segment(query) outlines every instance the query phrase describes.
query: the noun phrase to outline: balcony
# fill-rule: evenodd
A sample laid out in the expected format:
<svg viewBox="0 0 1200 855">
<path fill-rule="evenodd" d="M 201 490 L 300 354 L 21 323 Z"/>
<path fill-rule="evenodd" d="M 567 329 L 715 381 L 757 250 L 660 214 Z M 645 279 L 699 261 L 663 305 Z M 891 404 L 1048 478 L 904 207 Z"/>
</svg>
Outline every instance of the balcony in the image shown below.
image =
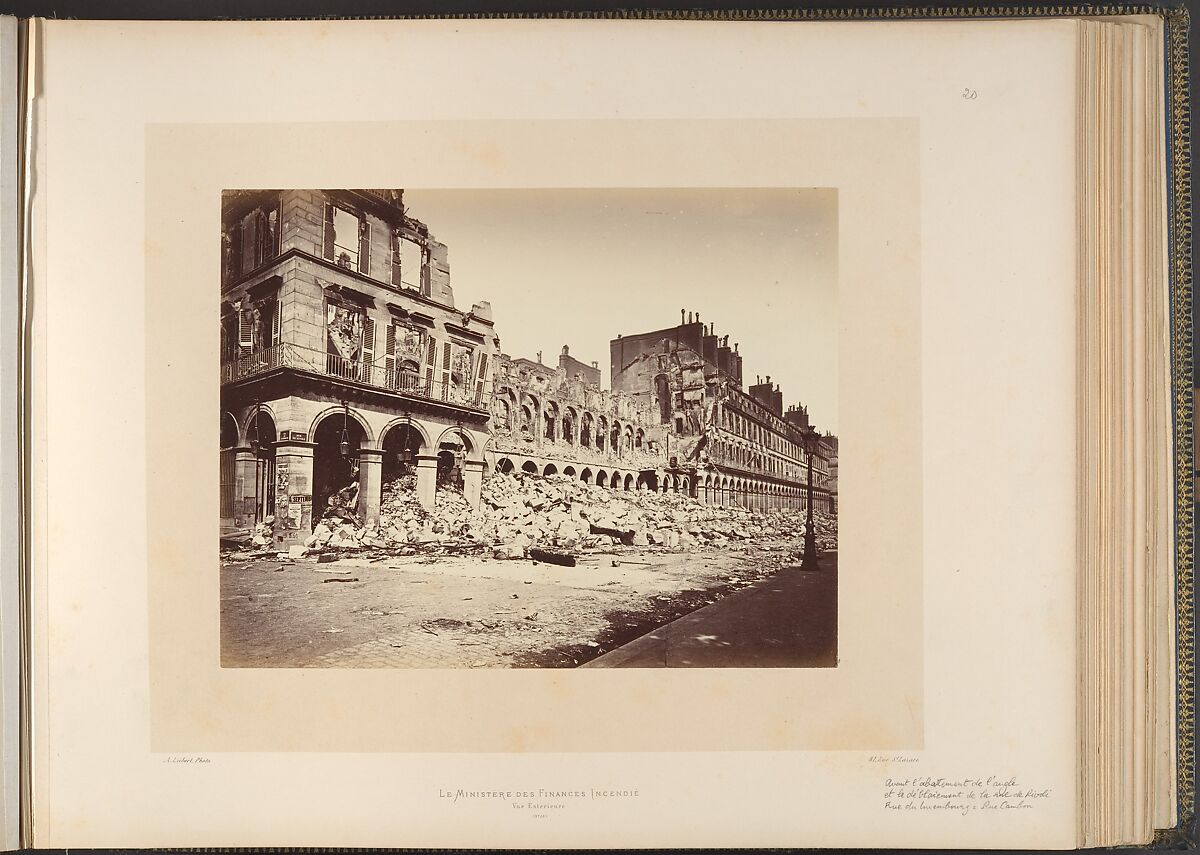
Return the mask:
<svg viewBox="0 0 1200 855">
<path fill-rule="evenodd" d="M 403 395 L 479 409 L 487 409 L 483 390 L 454 387 L 449 381 L 426 381 L 416 374 L 387 367 L 384 360 L 348 360 L 339 356 L 289 343 L 282 343 L 221 364 L 221 384 L 225 385 L 278 369 L 292 369 L 329 377 Z"/>
</svg>

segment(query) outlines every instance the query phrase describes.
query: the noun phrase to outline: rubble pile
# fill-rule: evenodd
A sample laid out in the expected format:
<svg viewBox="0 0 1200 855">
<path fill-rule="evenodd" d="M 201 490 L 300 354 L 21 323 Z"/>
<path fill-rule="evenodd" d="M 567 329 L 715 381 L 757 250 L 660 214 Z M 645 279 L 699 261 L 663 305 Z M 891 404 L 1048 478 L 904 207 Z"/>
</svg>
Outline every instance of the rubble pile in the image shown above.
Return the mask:
<svg viewBox="0 0 1200 855">
<path fill-rule="evenodd" d="M 364 525 L 351 507 L 329 508 L 304 545 L 310 549 L 351 549 L 410 545 L 443 544 L 450 542 L 483 545 L 482 539 L 474 534 L 472 510 L 461 492 L 445 488 L 437 490 L 434 508 L 431 512 L 422 506 L 416 497 L 414 476 L 403 476 L 384 486 L 381 498 L 379 521 L 370 520 Z"/>
<path fill-rule="evenodd" d="M 722 547 L 734 541 L 779 539 L 803 536 L 804 516 L 795 511 L 752 512 L 743 508 L 705 505 L 693 498 L 674 493 L 612 491 L 562 475 L 540 476 L 495 474 L 486 484 L 480 510 L 481 533 L 487 541 L 498 545 L 499 557 L 520 557 L 534 545 L 564 548 L 629 546 L 692 549 L 704 546 Z M 819 549 L 836 549 L 836 517 L 814 514 Z"/>
<path fill-rule="evenodd" d="M 721 548 L 738 542 L 798 539 L 804 535 L 804 514 L 796 510 L 751 511 L 744 508 L 705 505 L 693 498 L 674 493 L 626 492 L 590 485 L 568 476 L 496 473 L 484 483 L 479 510 L 473 510 L 461 492 L 445 486 L 437 490 L 434 509 L 426 510 L 417 499 L 413 476 L 405 476 L 384 485 L 378 521 L 360 522 L 354 501 L 331 505 L 302 547 L 293 548 L 294 557 L 302 554 L 371 551 L 384 553 L 443 552 L 490 554 L 497 558 L 523 558 L 534 548 L 574 551 L 618 551 L 622 546 L 636 549 L 693 550 L 706 547 Z M 814 512 L 818 550 L 837 549 L 837 517 Z M 252 542 L 259 547 L 270 545 L 271 525 L 264 523 L 257 528 Z"/>
</svg>

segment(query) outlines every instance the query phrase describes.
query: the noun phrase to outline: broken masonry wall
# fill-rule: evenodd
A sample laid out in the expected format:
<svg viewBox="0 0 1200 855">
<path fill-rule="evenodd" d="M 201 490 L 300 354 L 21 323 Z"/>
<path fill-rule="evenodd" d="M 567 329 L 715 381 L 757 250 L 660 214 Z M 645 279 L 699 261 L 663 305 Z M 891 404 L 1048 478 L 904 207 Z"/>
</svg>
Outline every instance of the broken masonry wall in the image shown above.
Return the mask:
<svg viewBox="0 0 1200 855">
<path fill-rule="evenodd" d="M 324 195 L 318 191 L 308 190 L 291 190 L 281 193 L 282 225 L 282 235 L 281 252 L 286 252 L 290 249 L 295 249 L 318 257 L 322 255 L 324 207 Z"/>
<path fill-rule="evenodd" d="M 495 452 L 545 456 L 562 462 L 634 468 L 658 468 L 665 462 L 661 430 L 646 406 L 629 395 L 602 389 L 583 381 L 568 379 L 565 367 L 551 368 L 535 361 L 502 355 L 497 368 L 490 426 Z"/>
<path fill-rule="evenodd" d="M 430 236 L 427 243 L 428 251 L 428 266 L 429 296 L 436 301 L 453 308 L 454 304 L 453 291 L 451 285 L 447 246 Z"/>
</svg>

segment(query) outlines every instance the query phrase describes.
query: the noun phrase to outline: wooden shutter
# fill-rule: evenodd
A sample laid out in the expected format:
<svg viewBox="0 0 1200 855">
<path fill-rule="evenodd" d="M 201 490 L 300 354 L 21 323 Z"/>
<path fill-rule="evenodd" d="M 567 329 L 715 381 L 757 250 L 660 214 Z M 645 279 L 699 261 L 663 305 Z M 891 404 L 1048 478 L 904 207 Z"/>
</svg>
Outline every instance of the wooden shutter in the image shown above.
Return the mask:
<svg viewBox="0 0 1200 855">
<path fill-rule="evenodd" d="M 369 259 L 370 253 L 370 243 L 371 225 L 364 214 L 359 220 L 359 226 L 358 245 L 359 249 L 358 262 L 358 268 L 359 272 L 369 275 L 370 269 Z"/>
<path fill-rule="evenodd" d="M 251 218 L 254 224 L 255 234 L 254 245 L 255 267 L 264 262 L 268 257 L 268 247 L 271 239 L 268 220 L 264 211 L 256 210 Z"/>
<path fill-rule="evenodd" d="M 265 260 L 274 258 L 279 255 L 280 249 L 281 202 L 269 211 L 265 213 L 265 226 L 266 235 L 264 244 Z"/>
<path fill-rule="evenodd" d="M 476 405 L 481 405 L 484 399 L 485 381 L 487 377 L 488 359 L 488 354 L 485 352 L 480 354 L 476 386 Z"/>
<path fill-rule="evenodd" d="M 386 330 L 385 351 L 385 381 L 387 385 L 393 388 L 400 388 L 399 379 L 397 375 L 395 363 L 396 325 L 390 322 Z"/>
<path fill-rule="evenodd" d="M 231 280 L 234 274 L 234 267 L 232 249 L 232 238 L 229 230 L 223 230 L 221 240 L 221 249 L 222 255 L 221 259 L 222 283 L 226 283 Z"/>
<path fill-rule="evenodd" d="M 363 328 L 363 343 L 362 350 L 363 378 L 364 382 L 372 382 L 372 372 L 375 349 L 375 321 L 370 317 L 364 317 Z"/>
<path fill-rule="evenodd" d="M 391 284 L 399 288 L 402 284 L 401 255 L 400 248 L 400 236 L 398 230 L 392 230 L 391 235 L 392 256 L 391 267 Z"/>
<path fill-rule="evenodd" d="M 280 344 L 281 332 L 281 305 L 279 299 L 275 298 L 271 303 L 272 323 L 270 345 L 273 346 Z"/>
<path fill-rule="evenodd" d="M 442 388 L 441 397 L 444 401 L 449 399 L 451 358 L 452 346 L 450 342 L 445 342 L 442 347 L 442 374 L 441 384 Z"/>
<path fill-rule="evenodd" d="M 334 260 L 334 245 L 335 241 L 334 220 L 334 206 L 330 203 L 326 202 L 324 208 L 323 251 L 323 257 L 328 260 Z"/>
<path fill-rule="evenodd" d="M 247 307 L 242 307 L 239 311 L 239 349 L 241 357 L 246 357 L 252 352 L 253 346 L 253 333 L 254 327 L 252 310 Z"/>
<path fill-rule="evenodd" d="M 435 371 L 436 366 L 437 344 L 436 338 L 430 334 L 427 341 L 426 354 L 426 388 L 425 392 L 428 397 L 433 397 L 434 393 Z"/>
</svg>

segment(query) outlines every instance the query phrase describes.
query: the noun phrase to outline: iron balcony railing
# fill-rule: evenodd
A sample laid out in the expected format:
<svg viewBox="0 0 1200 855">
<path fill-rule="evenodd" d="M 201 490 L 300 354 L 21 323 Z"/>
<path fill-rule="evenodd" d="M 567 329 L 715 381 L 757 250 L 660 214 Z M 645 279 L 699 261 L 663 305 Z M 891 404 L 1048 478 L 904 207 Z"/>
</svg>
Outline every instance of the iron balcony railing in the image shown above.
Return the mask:
<svg viewBox="0 0 1200 855">
<path fill-rule="evenodd" d="M 387 360 L 350 360 L 341 356 L 289 343 L 281 343 L 271 347 L 248 353 L 235 360 L 224 362 L 221 367 L 221 383 L 226 384 L 279 368 L 297 369 L 366 385 L 410 396 L 484 409 L 486 383 L 482 386 L 475 382 L 474 388 L 456 386 L 447 379 L 436 379 L 443 373 L 437 370 L 427 379 L 412 371 L 406 371 L 386 364 Z"/>
</svg>

